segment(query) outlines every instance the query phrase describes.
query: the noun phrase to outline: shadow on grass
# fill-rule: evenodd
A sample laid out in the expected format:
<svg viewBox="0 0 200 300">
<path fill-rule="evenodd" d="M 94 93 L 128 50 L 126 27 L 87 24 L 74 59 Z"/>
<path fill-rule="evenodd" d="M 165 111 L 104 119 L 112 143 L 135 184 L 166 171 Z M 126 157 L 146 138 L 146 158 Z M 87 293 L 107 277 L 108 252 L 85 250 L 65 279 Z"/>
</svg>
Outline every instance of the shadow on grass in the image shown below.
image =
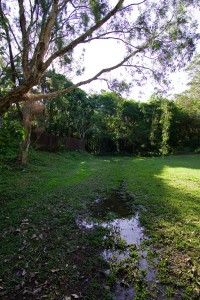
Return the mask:
<svg viewBox="0 0 200 300">
<path fill-rule="evenodd" d="M 49 299 L 57 299 L 74 293 L 87 299 L 107 299 L 107 292 L 102 283 L 105 279 L 103 274 L 104 263 L 100 257 L 104 232 L 99 227 L 92 231 L 83 231 L 78 228 L 75 221 L 78 215 L 97 197 L 105 194 L 112 188 L 116 188 L 121 180 L 125 180 L 128 190 L 135 194 L 134 203 L 141 211 L 141 220 L 152 237 L 154 243 L 160 250 L 162 256 L 169 261 L 166 272 L 173 268 L 172 276 L 178 276 L 187 282 L 185 288 L 189 287 L 194 290 L 196 282 L 196 266 L 198 258 L 198 240 L 199 200 L 199 183 L 200 155 L 160 158 L 98 157 L 94 158 L 88 155 L 74 154 L 49 154 L 43 153 L 34 156 L 33 160 L 27 168 L 22 170 L 6 170 L 1 176 L 1 212 L 2 216 L 0 224 L 2 234 L 0 264 L 1 293 L 5 299 L 39 299 L 43 296 Z M 141 209 L 146 206 L 147 212 Z M 179 281 L 179 286 L 183 284 Z"/>
</svg>

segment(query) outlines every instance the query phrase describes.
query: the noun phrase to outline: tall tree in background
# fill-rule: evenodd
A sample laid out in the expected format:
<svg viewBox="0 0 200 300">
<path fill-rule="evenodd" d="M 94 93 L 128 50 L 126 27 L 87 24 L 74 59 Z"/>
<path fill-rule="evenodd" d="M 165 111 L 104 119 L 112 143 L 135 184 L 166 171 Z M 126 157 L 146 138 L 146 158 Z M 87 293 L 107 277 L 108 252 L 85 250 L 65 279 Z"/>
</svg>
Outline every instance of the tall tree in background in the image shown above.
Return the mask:
<svg viewBox="0 0 200 300">
<path fill-rule="evenodd" d="M 168 100 L 157 94 L 153 94 L 150 99 L 149 104 L 151 106 L 152 110 L 152 114 L 151 129 L 149 138 L 150 138 L 151 145 L 156 147 L 159 154 L 164 155 L 168 154 L 169 150 L 169 146 L 170 130 L 171 110 L 172 102 Z"/>
<path fill-rule="evenodd" d="M 190 80 L 188 84 L 188 89 L 181 94 L 175 95 L 175 102 L 178 107 L 180 111 L 179 113 L 182 117 L 182 129 L 181 131 L 183 136 L 182 138 L 185 142 L 185 146 L 187 146 L 194 151 L 200 152 L 200 54 L 196 54 L 192 61 L 187 69 Z M 184 122 L 186 126 L 183 126 Z"/>
<path fill-rule="evenodd" d="M 137 153 L 141 151 L 141 146 L 142 148 L 146 146 L 149 135 L 148 125 L 147 127 L 146 125 L 146 121 L 144 111 L 141 106 L 141 104 L 144 108 L 145 104 L 146 103 L 139 103 L 135 101 L 131 100 L 133 101 L 124 101 L 122 108 L 121 118 L 122 124 L 123 122 L 122 129 L 122 137 L 121 142 L 123 142 L 123 147 L 125 151 L 130 152 Z"/>
<path fill-rule="evenodd" d="M 91 107 L 93 106 L 87 95 L 85 91 L 81 90 L 80 88 L 76 88 L 70 92 L 66 95 L 60 95 L 52 99 L 48 99 L 44 101 L 46 107 L 44 120 L 45 124 L 46 130 L 60 136 L 77 137 L 84 139 L 90 120 L 93 108 Z M 59 74 L 54 71 L 47 71 L 42 78 L 42 85 L 43 91 L 48 93 L 57 89 L 58 90 L 69 87 L 73 85 L 73 83 L 67 79 L 63 75 Z"/>
<path fill-rule="evenodd" d="M 194 117 L 196 116 L 200 116 L 200 54 L 196 54 L 193 59 L 188 68 L 186 69 L 190 78 L 190 80 L 188 84 L 189 88 L 181 94 L 179 94 L 175 95 L 175 99 L 177 104 L 181 107 L 185 109 L 188 113 Z"/>
<path fill-rule="evenodd" d="M 69 135 L 69 132 L 65 129 L 69 127 L 69 120 L 68 116 L 69 112 L 68 105 L 68 101 L 65 95 L 60 95 L 52 99 L 44 100 L 45 108 L 45 116 L 44 120 L 45 126 L 47 131 L 60 135 Z M 59 74 L 54 71 L 49 70 L 43 75 L 41 79 L 42 85 L 42 91 L 45 93 L 50 93 L 56 90 L 60 90 L 69 87 L 73 85 L 73 83 L 67 79 L 64 75 Z M 70 92 L 68 96 L 70 98 Z"/>
<path fill-rule="evenodd" d="M 90 141 L 89 143 L 92 150 L 96 152 L 102 152 L 119 151 L 119 141 L 121 132 L 121 109 L 123 101 L 116 93 L 112 92 L 108 92 L 102 91 L 102 93 L 98 95 L 91 95 L 90 102 L 94 102 L 94 112 L 91 118 L 91 124 L 89 137 Z"/>
</svg>

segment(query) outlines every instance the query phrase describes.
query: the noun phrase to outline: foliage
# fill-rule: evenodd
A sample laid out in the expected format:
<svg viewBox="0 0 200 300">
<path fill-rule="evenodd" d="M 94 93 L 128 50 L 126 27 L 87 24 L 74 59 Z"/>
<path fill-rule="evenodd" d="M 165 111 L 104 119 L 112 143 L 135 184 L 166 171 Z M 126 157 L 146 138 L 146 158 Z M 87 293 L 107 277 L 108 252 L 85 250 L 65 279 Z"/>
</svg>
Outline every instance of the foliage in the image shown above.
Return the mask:
<svg viewBox="0 0 200 300">
<path fill-rule="evenodd" d="M 94 104 L 90 101 L 87 95 L 84 91 L 79 88 L 76 88 L 68 94 L 64 96 L 58 96 L 54 99 L 44 101 L 46 108 L 45 118 L 43 118 L 42 123 L 40 121 L 37 126 L 45 125 L 46 131 L 61 136 L 77 137 L 83 139 L 88 130 L 90 125 L 90 121 Z M 50 71 L 45 73 L 42 79 L 43 83 L 42 87 L 45 92 L 50 92 L 55 90 L 64 88 L 72 86 L 73 84 L 72 82 L 66 79 L 63 75 L 59 74 L 54 71 Z"/>
<path fill-rule="evenodd" d="M 17 153 L 19 149 L 19 145 L 24 135 L 24 130 L 22 125 L 20 121 L 19 114 L 15 107 L 11 107 L 13 108 L 3 114 L 2 121 L 2 126 L 0 129 L 0 160 L 5 158 L 8 159 L 15 158 Z"/>
<path fill-rule="evenodd" d="M 144 103 L 139 103 L 135 101 L 125 101 L 123 105 L 122 112 L 123 132 L 123 146 L 125 151 L 134 153 L 135 154 L 142 154 L 147 153 L 150 149 L 149 136 L 150 132 L 149 113 L 149 106 Z"/>
<path fill-rule="evenodd" d="M 64 95 L 77 88 L 94 80 L 101 79 L 103 74 L 104 80 L 109 81 L 105 74 L 120 67 L 130 68 L 134 82 L 140 84 L 150 76 L 160 82 L 169 71 L 183 66 L 191 57 L 195 49 L 195 42 L 198 37 L 196 33 L 197 25 L 190 15 L 190 8 L 195 5 L 196 1 L 165 0 L 159 1 L 145 1 L 127 4 L 125 0 L 119 0 L 114 3 L 103 0 L 81 0 L 33 1 L 13 0 L 12 2 L 1 0 L 0 5 L 0 12 L 1 46 L 0 50 L 1 60 L 1 79 L 0 83 L 3 87 L 0 96 L 0 109 L 7 108 L 10 104 L 20 101 L 35 101 L 43 99 L 51 99 L 60 95 Z M 56 65 L 70 78 L 76 77 L 84 72 L 83 60 L 84 52 L 80 60 L 76 61 L 74 55 L 75 49 L 80 46 L 91 43 L 96 40 L 102 40 L 106 41 L 111 39 L 120 42 L 124 47 L 123 59 L 111 67 L 99 70 L 91 77 L 70 86 L 43 93 L 41 77 Z M 111 86 L 122 89 L 130 86 L 123 79 L 121 85 L 116 78 Z M 34 86 L 37 86 L 37 94 L 34 93 Z M 87 46 L 83 51 L 87 51 Z"/>
<path fill-rule="evenodd" d="M 66 136 L 79 138 L 87 140 L 87 150 L 94 153 L 104 153 L 111 152 L 132 153 L 138 155 L 166 155 L 177 148 L 186 147 L 190 147 L 189 151 L 193 151 L 198 148 L 199 121 L 199 117 L 192 114 L 188 111 L 183 109 L 179 104 L 164 98 L 158 94 L 153 94 L 147 103 L 142 103 L 132 100 L 127 100 L 122 98 L 114 92 L 106 92 L 104 91 L 100 94 L 87 95 L 83 90 L 77 88 L 65 96 L 59 96 L 55 99 L 45 100 L 46 109 L 45 116 L 37 118 L 37 127 L 46 127 L 46 131 L 61 136 Z M 69 86 L 73 84 L 63 76 L 54 72 L 50 71 L 43 76 L 43 90 L 50 91 L 65 86 Z"/>
<path fill-rule="evenodd" d="M 183 109 L 186 110 L 193 118 L 199 117 L 200 113 L 200 103 L 199 99 L 200 91 L 200 73 L 199 69 L 200 63 L 200 55 L 196 54 L 193 59 L 191 63 L 187 69 L 190 79 L 189 84 L 188 82 L 189 89 L 180 94 L 175 95 L 175 100 L 178 105 Z"/>
<path fill-rule="evenodd" d="M 151 76 L 157 81 L 162 81 L 168 72 L 184 66 L 186 62 L 190 60 L 195 49 L 195 42 L 198 37 L 196 33 L 197 25 L 192 19 L 189 12 L 195 1 L 166 0 L 158 1 L 145 1 L 128 4 L 123 0 L 118 0 L 115 4 L 102 0 L 78 0 L 34 1 L 13 0 L 12 2 L 0 0 L 0 29 L 1 33 L 0 64 L 0 83 L 1 87 L 0 94 L 0 112 L 8 110 L 10 105 L 24 101 L 29 106 L 35 102 L 50 99 L 57 99 L 49 104 L 50 115 L 56 115 L 55 102 L 60 102 L 61 106 L 65 106 L 65 96 L 79 87 L 98 79 L 102 79 L 102 74 L 109 86 L 120 92 L 132 86 L 123 79 L 119 81 L 115 79 L 110 83 L 106 74 L 120 67 L 131 70 L 133 82 L 141 84 Z M 76 78 L 84 72 L 85 67 L 82 66 L 84 54 L 88 47 L 83 48 L 83 44 L 89 44 L 96 40 L 101 40 L 105 42 L 109 40 L 118 41 L 124 48 L 123 59 L 113 66 L 99 70 L 91 77 L 73 84 L 66 84 L 63 75 L 57 76 L 52 69 L 59 69 L 70 78 Z M 25 129 L 25 136 L 20 148 L 20 157 L 21 163 L 26 163 L 30 142 L 32 115 L 23 115 L 23 122 Z M 75 112 L 71 127 L 77 131 L 82 139 L 91 128 L 86 120 L 90 114 L 91 110 L 88 105 L 89 111 L 80 118 L 79 111 Z M 113 148 L 120 149 L 120 133 L 118 129 L 112 142 Z M 74 53 L 78 47 L 82 47 L 82 53 L 79 60 L 75 58 Z M 43 79 L 47 75 L 50 80 L 45 89 Z M 61 127 L 59 123 L 59 132 L 63 127 L 63 120 L 61 120 Z"/>
<path fill-rule="evenodd" d="M 103 93 L 99 95 L 93 95 L 92 102 L 96 103 L 95 113 L 91 121 L 93 126 L 90 132 L 92 134 L 87 136 L 89 143 L 89 149 L 95 152 L 126 152 L 146 155 L 149 153 L 160 155 L 158 154 L 168 155 L 168 143 L 170 135 L 171 102 L 156 95 L 152 96 L 149 103 L 140 103 L 119 98 L 115 93 Z"/>
<path fill-rule="evenodd" d="M 34 128 L 38 128 L 54 135 L 80 138 L 85 139 L 88 152 L 103 154 L 108 153 L 131 153 L 135 155 L 143 155 L 147 156 L 158 155 L 166 155 L 172 152 L 177 153 L 186 151 L 198 152 L 200 147 L 199 143 L 200 121 L 199 115 L 181 106 L 179 102 L 170 101 L 157 94 L 152 95 L 149 101 L 145 103 L 141 103 L 136 101 L 123 99 L 114 92 L 103 92 L 100 94 L 88 95 L 78 87 L 66 96 L 59 96 L 54 99 L 44 101 L 46 107 L 45 114 L 35 117 L 34 124 Z M 17 150 L 16 146 L 24 135 L 18 135 L 19 129 L 23 132 L 20 123 L 20 109 L 14 106 L 8 112 L 4 113 L 4 129 L 1 130 L 1 144 L 5 146 L 2 149 L 2 156 L 6 156 L 6 152 L 12 151 L 16 156 Z M 43 89 L 47 91 L 54 90 L 56 85 L 58 89 L 63 86 L 69 86 L 73 84 L 63 76 L 54 72 L 50 71 L 43 78 Z M 6 129 L 7 135 L 3 134 Z M 16 126 L 15 130 L 12 126 Z"/>
<path fill-rule="evenodd" d="M 195 151 L 193 152 L 198 151 L 199 146 L 199 142 L 200 128 L 199 118 L 193 118 L 188 111 L 182 109 L 178 106 L 174 106 L 172 110 L 171 128 L 170 133 L 171 131 L 169 143 L 171 148 L 173 149 L 174 153 L 180 153 L 186 151 L 186 152 Z"/>
<path fill-rule="evenodd" d="M 92 124 L 91 129 L 88 135 L 89 142 L 89 146 L 94 152 L 98 152 L 119 151 L 120 126 L 121 126 L 120 118 L 121 112 L 121 107 L 123 100 L 116 93 L 112 92 L 103 92 L 99 95 L 91 95 L 90 99 L 91 103 L 94 103 L 94 113 L 91 122 Z"/>
<path fill-rule="evenodd" d="M 185 120 L 183 125 L 182 134 L 186 134 L 184 138 L 186 142 L 186 145 L 191 147 L 194 151 L 199 151 L 200 147 L 199 137 L 200 135 L 200 101 L 199 97 L 200 85 L 200 74 L 199 70 L 200 60 L 200 55 L 196 54 L 193 59 L 187 70 L 190 76 L 189 89 L 184 92 L 180 94 L 175 95 L 175 102 L 180 112 L 179 112 Z"/>
<path fill-rule="evenodd" d="M 150 105 L 153 106 L 152 118 L 151 131 L 150 136 L 151 144 L 156 145 L 158 150 L 159 150 L 160 154 L 164 155 L 168 154 L 169 150 L 169 146 L 168 142 L 170 137 L 170 130 L 171 122 L 170 124 L 171 114 L 171 106 L 172 106 L 170 101 L 156 94 L 154 94 L 150 99 Z"/>
</svg>

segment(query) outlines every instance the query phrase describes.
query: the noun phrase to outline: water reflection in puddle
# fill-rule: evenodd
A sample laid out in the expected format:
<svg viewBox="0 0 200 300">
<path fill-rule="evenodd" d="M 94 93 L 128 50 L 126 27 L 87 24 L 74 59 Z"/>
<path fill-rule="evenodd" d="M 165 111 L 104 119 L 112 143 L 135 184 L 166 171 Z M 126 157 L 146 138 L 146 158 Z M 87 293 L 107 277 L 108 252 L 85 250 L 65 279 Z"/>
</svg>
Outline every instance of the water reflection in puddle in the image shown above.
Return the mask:
<svg viewBox="0 0 200 300">
<path fill-rule="evenodd" d="M 138 273 L 142 271 L 145 275 L 144 280 L 151 290 L 152 285 L 156 282 L 156 269 L 148 262 L 146 249 L 142 249 L 141 243 L 148 238 L 144 234 L 144 229 L 141 225 L 139 219 L 139 212 L 135 212 L 133 202 L 134 195 L 131 195 L 121 187 L 117 190 L 113 190 L 107 199 L 97 199 L 90 208 L 91 215 L 94 221 L 90 223 L 78 220 L 79 226 L 83 226 L 87 228 L 93 228 L 96 224 L 108 229 L 115 241 L 119 237 L 124 241 L 126 246 L 120 250 L 114 246 L 104 250 L 102 254 L 103 258 L 111 265 L 117 263 L 125 266 L 130 264 L 126 262 L 131 256 L 130 250 L 132 246 L 134 248 L 139 258 L 135 263 L 135 267 Z M 124 278 L 119 276 L 115 285 L 112 291 L 112 298 L 115 300 L 133 300 L 136 292 L 134 286 L 134 280 L 127 282 Z M 111 272 L 110 269 L 106 271 L 108 275 Z"/>
<path fill-rule="evenodd" d="M 140 247 L 141 243 L 145 240 L 144 230 L 139 221 L 139 213 L 137 212 L 135 216 L 129 219 L 117 219 L 112 222 L 102 224 L 103 226 L 111 229 L 115 232 L 120 235 L 120 238 L 126 242 L 127 246 L 135 245 L 136 248 L 140 257 L 137 266 L 139 270 L 145 270 L 146 276 L 146 283 L 150 285 L 156 281 L 156 270 L 148 263 L 147 258 L 147 251 L 141 250 Z M 122 280 L 122 281 L 118 280 L 114 288 L 114 293 L 113 299 L 119 300 L 122 299 L 132 300 L 135 294 L 135 291 L 132 285 L 128 284 Z M 124 260 L 130 256 L 130 251 L 128 246 L 127 249 L 122 252 L 117 250 L 113 248 L 109 249 L 103 251 L 103 256 L 106 261 L 110 263 L 117 262 Z"/>
<path fill-rule="evenodd" d="M 133 244 L 134 244 L 139 247 L 141 241 L 144 237 L 143 229 L 140 225 L 139 220 L 139 213 L 137 213 L 135 217 L 128 219 L 117 219 L 111 222 L 103 223 L 100 225 L 102 226 L 109 229 L 114 233 L 119 235 L 121 239 L 125 241 L 127 246 Z M 111 261 L 113 256 L 114 257 L 118 260 L 120 260 L 128 256 L 129 250 L 125 251 L 125 249 L 123 252 L 112 249 L 107 249 L 103 251 L 103 256 L 107 261 Z"/>
<path fill-rule="evenodd" d="M 141 226 L 139 220 L 139 213 L 136 213 L 135 217 L 134 217 L 130 219 L 117 219 L 110 223 L 111 226 L 119 230 L 120 235 L 122 239 L 124 239 L 128 245 L 133 244 L 139 245 L 142 238 L 143 240 L 144 236 L 143 229 Z M 106 223 L 105 226 L 109 226 L 109 223 Z"/>
</svg>

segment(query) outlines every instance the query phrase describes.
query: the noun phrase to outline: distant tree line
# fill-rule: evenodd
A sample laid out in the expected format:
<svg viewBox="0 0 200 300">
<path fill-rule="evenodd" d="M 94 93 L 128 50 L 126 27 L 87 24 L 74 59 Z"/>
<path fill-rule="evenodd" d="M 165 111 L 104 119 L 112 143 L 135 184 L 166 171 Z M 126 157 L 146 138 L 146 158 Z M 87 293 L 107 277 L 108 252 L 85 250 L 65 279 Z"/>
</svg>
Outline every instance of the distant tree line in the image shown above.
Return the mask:
<svg viewBox="0 0 200 300">
<path fill-rule="evenodd" d="M 112 121 L 108 122 L 107 129 L 92 125 L 98 113 L 102 113 L 98 107 L 91 108 L 94 118 L 89 119 L 91 123 L 86 125 L 84 120 L 88 118 L 90 107 L 81 100 L 72 108 L 67 99 L 75 95 L 69 92 L 82 93 L 78 88 L 97 80 L 104 80 L 112 90 L 119 92 L 129 89 L 136 84 L 143 85 L 147 80 L 151 79 L 159 85 L 165 83 L 169 73 L 185 66 L 191 59 L 196 48 L 196 44 L 199 39 L 198 25 L 191 13 L 191 9 L 199 7 L 199 0 L 159 0 L 132 1 L 118 0 L 114 1 L 98 0 L 33 0 L 29 1 L 19 0 L 0 0 L 0 124 L 4 118 L 4 129 L 0 131 L 4 152 L 8 144 L 5 140 L 13 133 L 12 129 L 13 123 L 11 119 L 6 125 L 6 120 L 17 111 L 23 123 L 23 131 L 18 130 L 18 124 L 14 126 L 18 133 L 23 136 L 18 159 L 24 165 L 27 161 L 32 127 L 40 125 L 38 119 L 43 116 L 44 106 L 48 106 L 49 115 L 45 121 L 45 129 L 59 127 L 59 132 L 65 129 L 71 134 L 75 134 L 88 139 L 88 145 L 96 151 L 101 150 L 102 133 L 107 136 L 104 146 L 105 150 L 128 148 L 127 144 L 130 137 L 121 136 L 121 128 L 126 125 L 117 125 L 120 129 L 111 131 Z M 79 75 L 83 74 L 85 69 L 84 58 L 90 48 L 96 41 L 103 41 L 106 49 L 111 41 L 117 42 L 122 47 L 120 59 L 108 67 L 96 68 L 95 73 L 81 81 Z M 167 151 L 169 125 L 162 115 L 162 140 L 161 144 L 163 153 Z M 130 76 L 111 79 L 107 74 L 120 67 L 122 75 L 125 70 Z M 62 75 L 50 74 L 55 66 L 58 71 L 70 78 L 75 78 L 75 82 L 67 83 Z M 70 121 L 72 109 L 74 114 L 82 115 L 82 120 Z M 65 125 L 62 130 L 61 128 L 65 122 L 61 122 L 62 117 L 68 122 L 69 126 Z M 53 104 L 55 98 L 59 98 L 59 102 L 53 108 Z M 111 119 L 116 123 L 120 113 L 116 116 Z M 67 120 L 65 109 L 67 105 L 69 115 Z M 104 59 L 102 52 L 97 59 Z M 163 104 L 162 110 L 167 109 L 167 105 Z M 80 54 L 77 59 L 77 48 Z M 86 109 L 84 113 L 82 109 L 84 105 Z M 138 148 L 131 146 L 134 151 Z M 6 131 L 5 126 L 11 129 Z M 168 113 L 165 118 L 169 119 Z M 90 126 L 90 136 L 88 131 Z M 12 137 L 8 143 L 12 142 Z"/>
<path fill-rule="evenodd" d="M 89 152 L 102 154 L 107 153 L 125 153 L 137 155 L 166 155 L 172 153 L 193 152 L 200 153 L 200 110 L 198 89 L 199 83 L 199 71 L 195 71 L 187 91 L 180 95 L 176 95 L 174 101 L 170 101 L 157 94 L 152 95 L 150 99 L 146 102 L 138 102 L 134 100 L 128 100 L 121 97 L 117 93 L 103 91 L 99 94 L 86 95 L 88 94 L 78 87 L 66 95 L 60 95 L 53 99 L 48 99 L 38 103 L 39 107 L 45 107 L 45 111 L 41 110 L 42 113 L 31 115 L 31 124 L 32 128 L 42 132 L 44 131 L 59 136 L 64 136 L 73 137 L 85 140 L 87 149 Z M 3 124 L 0 130 L 0 152 L 1 157 L 16 155 L 16 150 L 23 139 L 25 134 L 22 124 L 22 107 L 19 105 L 12 105 L 10 109 L 3 114 L 2 122 Z M 55 89 L 67 88 L 74 84 L 61 75 L 54 72 L 56 71 L 48 71 L 43 75 L 41 85 L 44 92 L 51 92 Z M 195 67 L 199 62 L 199 56 L 195 57 L 196 62 Z"/>
</svg>

